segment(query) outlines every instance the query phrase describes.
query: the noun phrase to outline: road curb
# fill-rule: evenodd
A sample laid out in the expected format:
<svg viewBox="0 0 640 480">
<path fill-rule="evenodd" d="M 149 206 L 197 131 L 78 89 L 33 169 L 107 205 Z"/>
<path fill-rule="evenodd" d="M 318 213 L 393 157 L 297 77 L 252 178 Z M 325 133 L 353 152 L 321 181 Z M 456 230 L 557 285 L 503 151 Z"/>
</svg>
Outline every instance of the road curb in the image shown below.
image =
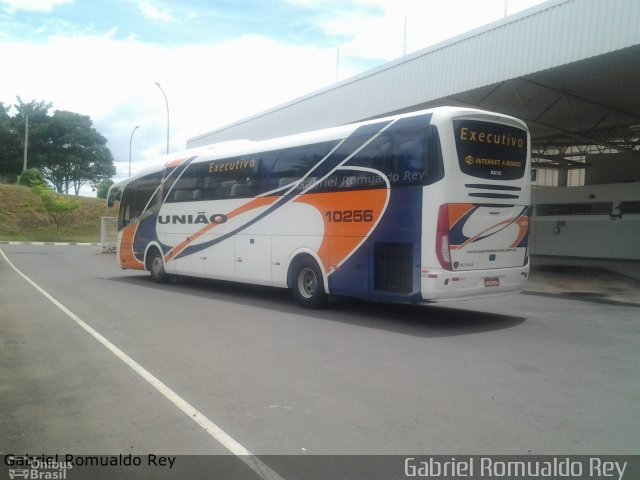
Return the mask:
<svg viewBox="0 0 640 480">
<path fill-rule="evenodd" d="M 622 301 L 596 297 L 590 297 L 580 294 L 573 294 L 569 292 L 557 293 L 533 291 L 529 290 L 524 290 L 520 292 L 521 294 L 539 296 L 550 298 L 558 298 L 603 304 L 621 306 L 640 308 L 640 304 L 632 302 Z"/>
<path fill-rule="evenodd" d="M 23 245 L 46 246 L 99 246 L 99 243 L 83 242 L 54 242 L 18 241 L 0 241 L 0 245 Z"/>
</svg>

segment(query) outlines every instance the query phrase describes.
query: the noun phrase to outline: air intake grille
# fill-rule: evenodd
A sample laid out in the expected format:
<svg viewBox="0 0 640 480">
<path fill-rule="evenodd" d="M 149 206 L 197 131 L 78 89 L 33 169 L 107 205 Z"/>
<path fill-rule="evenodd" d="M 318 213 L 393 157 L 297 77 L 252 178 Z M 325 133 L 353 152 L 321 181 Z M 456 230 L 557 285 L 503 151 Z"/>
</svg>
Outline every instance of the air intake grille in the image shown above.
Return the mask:
<svg viewBox="0 0 640 480">
<path fill-rule="evenodd" d="M 407 294 L 413 292 L 412 279 L 413 249 L 411 244 L 385 243 L 376 243 L 374 251 L 374 290 L 381 291 Z"/>
</svg>

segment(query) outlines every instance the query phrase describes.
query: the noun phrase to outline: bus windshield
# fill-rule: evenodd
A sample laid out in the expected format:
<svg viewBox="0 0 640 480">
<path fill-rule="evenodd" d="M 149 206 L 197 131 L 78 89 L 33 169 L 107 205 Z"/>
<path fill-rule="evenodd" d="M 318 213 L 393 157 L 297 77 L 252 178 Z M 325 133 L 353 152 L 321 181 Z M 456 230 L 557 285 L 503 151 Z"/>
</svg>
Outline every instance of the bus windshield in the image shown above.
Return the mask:
<svg viewBox="0 0 640 480">
<path fill-rule="evenodd" d="M 124 187 L 121 199 L 118 221 L 118 229 L 121 230 L 143 213 L 148 205 L 154 193 L 158 191 L 162 178 L 162 172 L 155 172 L 153 173 L 132 181 Z"/>
</svg>

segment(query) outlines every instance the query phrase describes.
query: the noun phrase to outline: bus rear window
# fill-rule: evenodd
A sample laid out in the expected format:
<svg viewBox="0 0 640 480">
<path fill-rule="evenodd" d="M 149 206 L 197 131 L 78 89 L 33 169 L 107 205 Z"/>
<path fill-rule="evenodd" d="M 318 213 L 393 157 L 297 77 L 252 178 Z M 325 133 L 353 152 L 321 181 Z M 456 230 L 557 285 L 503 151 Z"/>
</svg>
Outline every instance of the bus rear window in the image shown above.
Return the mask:
<svg viewBox="0 0 640 480">
<path fill-rule="evenodd" d="M 512 180 L 522 178 L 525 170 L 527 154 L 527 133 L 522 129 L 497 123 L 472 120 L 455 120 L 453 124 L 459 165 L 462 172 L 469 175 L 483 179 L 502 180 Z"/>
</svg>

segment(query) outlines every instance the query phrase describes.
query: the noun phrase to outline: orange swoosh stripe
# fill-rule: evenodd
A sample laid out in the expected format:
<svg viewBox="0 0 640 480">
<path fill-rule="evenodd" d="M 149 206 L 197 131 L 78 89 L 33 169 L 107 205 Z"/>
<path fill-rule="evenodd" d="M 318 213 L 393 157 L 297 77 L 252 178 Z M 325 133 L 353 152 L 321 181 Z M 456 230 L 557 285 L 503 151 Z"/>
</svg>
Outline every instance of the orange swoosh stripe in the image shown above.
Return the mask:
<svg viewBox="0 0 640 480">
<path fill-rule="evenodd" d="M 206 233 L 219 225 L 219 223 L 209 223 L 176 246 L 168 253 L 164 256 L 165 262 L 170 261 L 192 243 Z M 273 204 L 279 197 L 258 197 L 243 205 L 227 214 L 227 218 L 230 219 L 254 209 Z"/>
</svg>

